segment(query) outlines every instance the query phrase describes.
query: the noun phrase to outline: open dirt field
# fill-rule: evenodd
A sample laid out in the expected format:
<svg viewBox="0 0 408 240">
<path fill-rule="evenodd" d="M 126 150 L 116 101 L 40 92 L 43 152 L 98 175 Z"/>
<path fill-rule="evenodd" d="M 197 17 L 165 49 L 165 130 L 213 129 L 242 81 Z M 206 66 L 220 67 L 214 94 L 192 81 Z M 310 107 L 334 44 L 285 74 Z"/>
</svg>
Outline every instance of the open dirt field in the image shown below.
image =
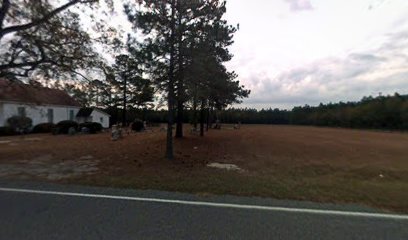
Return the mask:
<svg viewBox="0 0 408 240">
<path fill-rule="evenodd" d="M 0 137 L 0 178 L 32 179 L 72 183 L 192 192 L 203 195 L 216 194 L 254 195 L 286 199 L 310 200 L 323 202 L 358 203 L 398 212 L 408 213 L 408 134 L 325 128 L 286 126 L 243 125 L 239 131 L 227 127 L 221 130 L 212 130 L 203 138 L 186 132 L 186 139 L 175 139 L 176 158 L 172 163 L 164 159 L 165 133 L 156 129 L 152 132 L 132 134 L 117 142 L 111 141 L 108 133 L 72 136 L 32 135 L 24 137 Z"/>
</svg>

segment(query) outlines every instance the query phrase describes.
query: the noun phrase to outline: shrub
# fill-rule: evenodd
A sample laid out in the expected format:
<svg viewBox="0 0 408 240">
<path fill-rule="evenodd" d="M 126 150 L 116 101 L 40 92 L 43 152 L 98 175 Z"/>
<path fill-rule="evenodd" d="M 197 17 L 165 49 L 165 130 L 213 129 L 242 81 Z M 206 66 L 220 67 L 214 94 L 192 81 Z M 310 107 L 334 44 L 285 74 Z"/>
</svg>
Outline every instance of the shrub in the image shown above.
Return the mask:
<svg viewBox="0 0 408 240">
<path fill-rule="evenodd" d="M 51 123 L 42 123 L 35 125 L 32 131 L 34 133 L 51 133 L 56 126 L 55 124 Z"/>
<path fill-rule="evenodd" d="M 148 122 L 146 125 L 149 127 L 160 127 L 161 123 L 157 122 Z"/>
<path fill-rule="evenodd" d="M 133 123 L 132 124 L 132 130 L 138 132 L 142 131 L 144 129 L 144 125 L 143 121 L 139 119 L 135 119 Z"/>
<path fill-rule="evenodd" d="M 7 126 L 5 127 L 0 127 L 0 136 L 10 136 L 15 135 L 18 133 L 11 127 Z"/>
<path fill-rule="evenodd" d="M 78 128 L 78 123 L 74 121 L 66 120 L 62 121 L 61 121 L 56 124 L 57 130 L 58 128 L 58 133 L 63 134 L 68 134 L 70 128 L 74 128 L 76 131 Z"/>
<path fill-rule="evenodd" d="M 28 133 L 30 128 L 32 127 L 32 119 L 27 117 L 19 116 L 14 116 L 7 119 L 8 126 L 9 125 L 15 132 L 21 132 Z"/>
<path fill-rule="evenodd" d="M 81 129 L 85 127 L 85 128 L 89 129 L 89 132 L 92 133 L 96 133 L 102 131 L 103 128 L 101 124 L 97 122 L 87 122 L 79 124 L 79 130 L 83 130 Z"/>
</svg>

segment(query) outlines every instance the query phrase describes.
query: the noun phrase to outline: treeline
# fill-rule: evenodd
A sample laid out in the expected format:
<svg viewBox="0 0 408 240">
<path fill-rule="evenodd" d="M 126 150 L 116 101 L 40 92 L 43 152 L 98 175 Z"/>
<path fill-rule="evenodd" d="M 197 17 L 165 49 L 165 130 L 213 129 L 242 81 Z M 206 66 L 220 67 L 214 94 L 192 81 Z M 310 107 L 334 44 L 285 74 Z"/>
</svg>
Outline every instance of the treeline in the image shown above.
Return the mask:
<svg viewBox="0 0 408 240">
<path fill-rule="evenodd" d="M 322 104 L 314 107 L 306 105 L 302 107 L 295 107 L 291 110 L 271 109 L 273 108 L 259 110 L 251 108 L 231 108 L 224 110 L 216 111 L 212 114 L 205 115 L 211 117 L 210 122 L 214 122 L 217 119 L 224 123 L 230 123 L 234 124 L 240 122 L 244 124 L 282 124 L 305 125 L 339 127 L 351 128 L 370 129 L 408 130 L 408 95 L 400 95 L 397 93 L 392 96 L 365 97 L 361 100 L 357 102 L 345 102 Z M 135 118 L 142 118 L 145 120 L 153 122 L 166 122 L 167 111 L 163 110 L 159 111 L 149 110 L 134 110 L 129 115 L 130 119 Z M 193 112 L 188 110 L 184 116 L 184 122 L 189 123 L 193 123 Z M 116 115 L 110 111 L 111 116 Z"/>
<path fill-rule="evenodd" d="M 400 95 L 397 93 L 392 96 L 364 97 L 360 102 L 353 102 L 330 104 L 320 104 L 319 106 L 315 107 L 306 106 L 293 108 L 290 115 L 290 124 L 325 126 L 339 127 L 356 128 L 381 129 L 396 129 L 404 130 L 408 129 L 408 95 Z"/>
</svg>

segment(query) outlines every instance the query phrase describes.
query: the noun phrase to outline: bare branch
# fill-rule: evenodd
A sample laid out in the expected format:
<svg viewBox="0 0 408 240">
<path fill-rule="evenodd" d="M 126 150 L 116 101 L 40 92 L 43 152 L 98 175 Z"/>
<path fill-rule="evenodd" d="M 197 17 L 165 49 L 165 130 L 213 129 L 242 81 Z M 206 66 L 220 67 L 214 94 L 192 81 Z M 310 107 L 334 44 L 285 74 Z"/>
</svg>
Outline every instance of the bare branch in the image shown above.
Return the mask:
<svg viewBox="0 0 408 240">
<path fill-rule="evenodd" d="M 2 7 L 0 9 L 0 31 L 2 28 L 4 19 L 7 13 L 10 6 L 10 1 L 8 0 L 3 0 L 2 3 Z"/>
<path fill-rule="evenodd" d="M 41 60 L 28 62 L 18 63 L 9 63 L 1 65 L 0 66 L 0 72 L 3 71 L 7 69 L 16 68 L 20 68 L 29 67 L 38 66 L 40 64 L 45 62 L 42 58 Z"/>
<path fill-rule="evenodd" d="M 42 18 L 38 19 L 26 24 L 18 25 L 7 27 L 3 29 L 0 28 L 0 39 L 5 36 L 5 35 L 13 32 L 22 31 L 29 29 L 36 26 L 44 23 L 59 13 L 74 5 L 78 3 L 89 3 L 98 1 L 96 0 L 73 0 L 55 9 L 44 16 Z M 3 0 L 4 3 L 4 1 L 8 2 L 8 0 Z M 3 12 L 3 8 L 2 6 L 2 10 Z"/>
</svg>

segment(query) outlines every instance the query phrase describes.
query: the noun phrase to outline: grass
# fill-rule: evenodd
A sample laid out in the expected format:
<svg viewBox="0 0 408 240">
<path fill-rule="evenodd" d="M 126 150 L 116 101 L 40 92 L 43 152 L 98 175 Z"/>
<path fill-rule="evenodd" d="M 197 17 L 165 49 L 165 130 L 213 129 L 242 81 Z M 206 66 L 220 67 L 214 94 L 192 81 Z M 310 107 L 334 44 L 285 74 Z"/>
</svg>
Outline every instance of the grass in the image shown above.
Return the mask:
<svg viewBox="0 0 408 240">
<path fill-rule="evenodd" d="M 112 142 L 107 134 L 77 136 L 73 137 L 40 135 L 42 141 L 30 142 L 19 141 L 17 146 L 0 147 L 0 163 L 10 163 L 23 159 L 31 159 L 46 154 L 51 154 L 53 161 L 71 161 L 90 154 L 99 160 L 99 170 L 97 174 L 62 180 L 58 182 L 104 186 L 188 192 L 202 195 L 217 194 L 229 194 L 247 196 L 256 196 L 335 203 L 355 203 L 375 207 L 394 212 L 408 213 L 408 134 L 398 133 L 308 127 L 255 125 L 244 126 L 239 130 L 224 129 L 210 131 L 205 138 L 187 134 L 185 139 L 175 139 L 176 158 L 172 163 L 163 158 L 165 138 L 165 133 L 158 131 L 127 136 L 122 141 Z M 209 168 L 205 165 L 210 162 L 231 163 L 243 168 L 243 172 L 231 172 Z"/>
</svg>

